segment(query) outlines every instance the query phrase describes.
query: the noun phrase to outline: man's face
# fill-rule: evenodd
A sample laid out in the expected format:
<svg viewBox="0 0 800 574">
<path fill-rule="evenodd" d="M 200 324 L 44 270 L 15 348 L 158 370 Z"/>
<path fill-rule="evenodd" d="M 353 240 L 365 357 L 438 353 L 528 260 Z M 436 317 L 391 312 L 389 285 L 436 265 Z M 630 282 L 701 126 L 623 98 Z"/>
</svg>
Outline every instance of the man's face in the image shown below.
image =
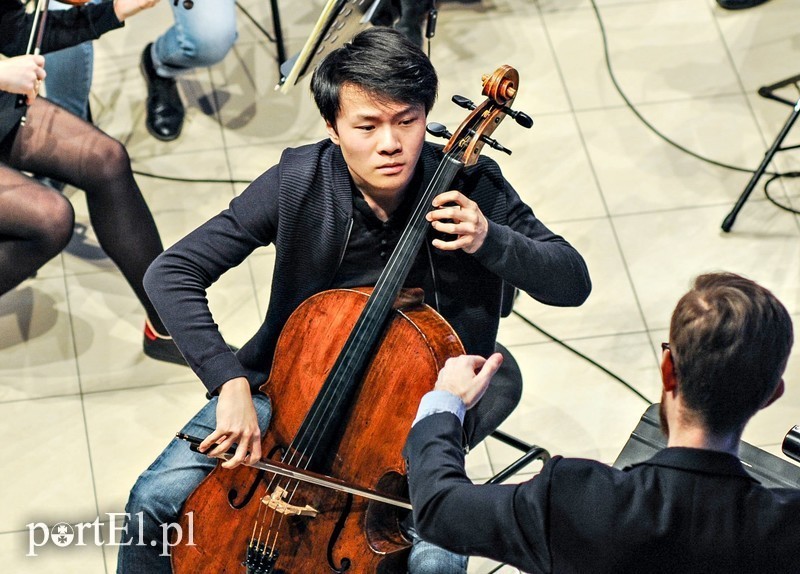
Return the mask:
<svg viewBox="0 0 800 574">
<path fill-rule="evenodd" d="M 332 141 L 340 147 L 356 186 L 365 194 L 374 197 L 391 197 L 402 193 L 412 178 L 424 142 L 426 117 L 423 104 L 414 105 L 397 102 L 379 102 L 359 88 L 351 84 L 344 84 L 341 89 L 340 96 L 341 108 L 337 117 L 336 128 L 327 123 L 328 132 Z"/>
</svg>

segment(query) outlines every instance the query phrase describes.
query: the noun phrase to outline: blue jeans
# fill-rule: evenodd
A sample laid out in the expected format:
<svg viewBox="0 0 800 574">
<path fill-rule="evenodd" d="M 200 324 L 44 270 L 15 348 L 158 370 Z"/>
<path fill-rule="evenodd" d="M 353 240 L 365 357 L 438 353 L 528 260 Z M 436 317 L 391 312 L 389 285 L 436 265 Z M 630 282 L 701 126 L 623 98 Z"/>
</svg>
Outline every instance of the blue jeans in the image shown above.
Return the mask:
<svg viewBox="0 0 800 574">
<path fill-rule="evenodd" d="M 163 526 L 177 522 L 184 502 L 206 476 L 215 468 L 217 461 L 190 449 L 187 442 L 174 438 L 160 455 L 139 478 L 131 491 L 126 510 L 125 528 L 131 539 L 129 545 L 120 545 L 119 550 L 117 573 L 171 574 L 170 558 L 162 547 Z M 183 433 L 203 438 L 215 430 L 217 397 L 213 397 L 182 429 Z M 265 432 L 271 417 L 271 403 L 264 394 L 256 394 L 253 398 L 261 430 Z M 139 541 L 139 532 L 144 534 Z"/>
<path fill-rule="evenodd" d="M 83 119 L 88 119 L 89 92 L 91 88 L 93 69 L 93 45 L 91 40 L 75 46 L 46 54 L 46 98 Z M 50 4 L 49 10 L 69 10 L 70 6 L 54 0 Z M 95 2 L 100 0 L 91 0 Z"/>
<path fill-rule="evenodd" d="M 466 574 L 467 570 L 468 557 L 453 553 L 421 539 L 413 528 L 409 528 L 408 533 L 412 539 L 412 547 L 408 561 L 408 574 Z"/>
<path fill-rule="evenodd" d="M 174 24 L 154 42 L 154 47 L 152 51 L 153 63 L 158 75 L 162 77 L 174 77 L 193 68 L 213 65 L 222 60 L 236 41 L 238 34 L 236 26 L 235 0 L 204 0 L 195 2 L 190 10 L 185 9 L 180 1 L 176 7 L 172 2 L 168 2 L 173 9 Z"/>
</svg>

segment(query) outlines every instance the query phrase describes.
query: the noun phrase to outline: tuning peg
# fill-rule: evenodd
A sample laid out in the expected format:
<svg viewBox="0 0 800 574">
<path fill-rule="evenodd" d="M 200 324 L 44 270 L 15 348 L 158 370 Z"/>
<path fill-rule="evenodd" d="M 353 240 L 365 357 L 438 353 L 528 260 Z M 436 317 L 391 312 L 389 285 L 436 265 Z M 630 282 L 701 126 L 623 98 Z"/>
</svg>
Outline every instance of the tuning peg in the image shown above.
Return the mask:
<svg viewBox="0 0 800 574">
<path fill-rule="evenodd" d="M 463 108 L 470 110 L 474 110 L 476 106 L 472 101 L 467 98 L 463 96 L 458 95 L 454 95 L 451 99 L 454 103 Z"/>
<path fill-rule="evenodd" d="M 504 146 L 494 139 L 487 136 L 481 136 L 481 140 L 492 148 L 510 155 L 512 154 L 512 151 Z"/>
<path fill-rule="evenodd" d="M 515 119 L 516 122 L 523 127 L 527 128 L 531 128 L 533 125 L 533 119 L 529 116 L 523 112 L 517 111 L 507 107 L 505 107 L 503 112 Z"/>
<path fill-rule="evenodd" d="M 436 122 L 432 122 L 427 124 L 426 131 L 430 134 L 436 137 L 441 137 L 447 139 L 451 139 L 452 135 L 447 129 L 444 125 Z"/>
</svg>

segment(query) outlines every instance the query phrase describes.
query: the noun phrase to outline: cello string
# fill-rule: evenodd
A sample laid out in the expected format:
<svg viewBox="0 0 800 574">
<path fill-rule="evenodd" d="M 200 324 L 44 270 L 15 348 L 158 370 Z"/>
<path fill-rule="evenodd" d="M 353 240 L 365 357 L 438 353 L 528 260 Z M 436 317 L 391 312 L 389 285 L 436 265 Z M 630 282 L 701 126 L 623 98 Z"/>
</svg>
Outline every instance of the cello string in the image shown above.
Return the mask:
<svg viewBox="0 0 800 574">
<path fill-rule="evenodd" d="M 317 451 L 321 440 L 332 419 L 328 414 L 340 405 L 344 398 L 345 393 L 342 388 L 348 384 L 347 380 L 352 374 L 352 365 L 362 363 L 366 354 L 369 349 L 363 342 L 342 351 L 343 355 L 347 350 L 347 355 L 350 359 L 350 363 L 339 361 L 329 379 L 333 384 L 326 384 L 316 404 L 325 406 L 313 410 L 308 424 L 302 425 L 303 432 L 296 437 L 290 447 L 293 451 L 289 459 L 289 463 L 295 463 L 298 456 L 305 457 L 303 466 L 308 467 Z M 417 204 L 415 212 L 417 218 L 420 210 L 424 209 L 427 203 L 426 194 L 423 194 Z M 438 167 L 431 185 L 435 189 L 442 177 L 443 169 Z M 298 444 L 307 444 L 312 450 L 304 452 L 297 448 Z M 292 501 L 298 488 L 294 488 L 288 500 Z M 353 340 L 358 341 L 363 338 L 356 331 L 356 336 Z M 325 422 L 322 426 L 318 423 L 320 419 Z M 397 265 L 391 265 L 390 272 Z M 311 433 L 311 439 L 307 438 Z"/>
<path fill-rule="evenodd" d="M 450 184 L 462 165 L 454 156 L 455 152 L 449 152 L 438 166 L 430 184 L 417 203 L 414 211 L 385 270 L 381 275 L 367 304 L 378 309 L 371 309 L 372 315 L 379 318 L 356 328 L 356 340 L 361 340 L 352 350 L 355 356 L 351 363 L 363 360 L 369 352 L 380 331 L 385 325 L 384 319 L 388 317 L 397 295 L 385 291 L 396 291 L 393 282 L 402 284 L 413 262 L 411 257 L 419 248 L 427 232 L 427 223 L 423 217 L 431 208 L 431 200 L 440 192 L 440 188 Z M 331 417 L 325 415 L 332 410 L 337 411 L 345 394 L 339 387 L 349 384 L 346 376 L 333 379 L 335 386 L 331 384 L 333 399 L 327 398 L 319 415 L 324 417 L 322 427 L 312 426 L 316 432 L 316 441 L 309 457 L 313 457 L 322 438 L 330 425 Z M 403 267 L 407 267 L 402 277 L 396 277 Z M 366 309 L 362 316 L 368 313 Z"/>
<path fill-rule="evenodd" d="M 305 433 L 295 438 L 291 447 L 295 447 L 294 442 L 304 442 L 307 438 L 307 433 L 315 433 L 309 441 L 313 446 L 310 453 L 302 453 L 302 456 L 307 456 L 305 463 L 307 467 L 316 452 L 323 435 L 331 420 L 329 413 L 336 408 L 343 398 L 344 391 L 340 388 L 348 384 L 348 375 L 342 371 L 349 369 L 354 364 L 361 363 L 369 350 L 363 342 L 365 335 L 374 335 L 377 325 L 359 321 L 349 341 L 354 341 L 353 348 L 343 350 L 342 354 L 348 352 L 347 357 L 354 357 L 349 361 L 337 361 L 333 372 L 328 379 L 332 384 L 323 386 L 322 395 L 312 413 L 308 424 L 301 425 Z M 382 316 L 387 310 L 386 301 L 377 301 L 376 295 L 381 296 L 381 289 L 388 281 L 387 277 L 396 273 L 396 269 L 402 265 L 401 256 L 405 256 L 405 252 L 411 250 L 402 248 L 408 244 L 413 224 L 423 217 L 429 208 L 430 200 L 444 179 L 446 162 L 441 161 L 430 184 L 417 203 L 408 225 L 398 243 L 400 249 L 396 249 L 377 283 L 367 304 L 369 306 L 371 300 L 373 307 L 380 304 L 379 311 Z M 323 419 L 323 426 L 319 426 L 318 418 Z M 392 296 L 388 304 L 394 303 L 394 296 Z M 369 311 L 364 309 L 362 317 Z M 294 455 L 289 462 L 294 463 Z"/>
<path fill-rule="evenodd" d="M 413 264 L 413 256 L 419 249 L 429 229 L 424 215 L 430 210 L 433 197 L 450 185 L 463 164 L 459 160 L 450 161 L 460 150 L 456 147 L 448 152 L 437 167 L 430 183 L 418 201 L 407 225 L 385 269 L 381 274 L 367 303 L 372 308 L 371 313 L 378 320 L 369 320 L 368 309 L 364 309 L 352 336 L 348 341 L 350 348 L 341 351 L 348 360 L 336 361 L 334 373 L 326 381 L 320 397 L 315 402 L 309 423 L 301 426 L 302 432 L 291 440 L 289 462 L 294 462 L 296 456 L 305 457 L 305 468 L 309 466 L 333 418 L 329 414 L 337 411 L 345 397 L 354 369 L 365 364 L 366 357 L 377 337 L 379 328 L 383 327 L 399 290 Z M 262 534 L 267 511 L 272 510 L 270 523 L 263 548 L 268 549 L 271 558 L 275 552 L 285 513 L 266 505 L 265 509 L 259 508 L 253 530 L 254 534 L 258 523 L 262 524 L 258 531 L 258 546 L 262 546 Z M 279 494 L 280 502 L 291 503 L 299 487 L 299 481 L 295 481 L 293 487 L 287 479 L 285 492 L 292 492 L 285 498 Z M 310 432 L 312 436 L 310 442 L 311 452 L 301 453 L 295 448 L 296 443 L 303 444 Z M 274 475 L 265 491 L 265 497 L 277 477 Z M 276 514 L 280 514 L 277 527 L 273 530 Z M 274 537 L 271 545 L 269 540 L 274 530 Z M 323 424 L 319 425 L 317 418 L 322 418 Z"/>
<path fill-rule="evenodd" d="M 349 348 L 342 351 L 349 360 L 337 360 L 333 373 L 327 378 L 320 397 L 315 402 L 310 418 L 301 427 L 301 433 L 294 437 L 289 447 L 291 451 L 288 462 L 294 464 L 296 456 L 305 457 L 304 466 L 309 466 L 333 418 L 329 413 L 337 411 L 345 397 L 354 368 L 364 365 L 366 357 L 391 311 L 398 292 L 389 293 L 385 291 L 399 291 L 413 264 L 413 255 L 417 252 L 428 231 L 425 215 L 431 208 L 432 199 L 445 189 L 439 189 L 450 184 L 463 164 L 454 156 L 464 148 L 455 147 L 449 151 L 437 167 L 430 183 L 418 201 L 407 225 L 385 269 L 381 274 L 367 303 L 371 315 L 367 316 L 368 308 L 364 309 L 353 333 L 348 340 Z M 283 522 L 284 513 L 272 508 L 272 517 L 266 539 L 268 543 L 273 529 L 276 511 L 280 515 L 273 544 L 270 548 L 270 555 L 274 551 Z M 298 480 L 291 486 L 291 480 L 287 480 L 285 491 L 292 491 L 285 500 L 288 505 L 293 499 L 299 487 Z M 301 452 L 296 446 L 307 442 L 311 448 L 310 452 Z M 271 509 L 268 507 L 257 512 L 257 522 L 262 522 L 262 513 Z M 265 490 L 267 493 L 276 480 L 274 476 Z M 260 545 L 263 522 L 257 539 Z M 318 417 L 324 421 L 320 427 Z"/>
</svg>

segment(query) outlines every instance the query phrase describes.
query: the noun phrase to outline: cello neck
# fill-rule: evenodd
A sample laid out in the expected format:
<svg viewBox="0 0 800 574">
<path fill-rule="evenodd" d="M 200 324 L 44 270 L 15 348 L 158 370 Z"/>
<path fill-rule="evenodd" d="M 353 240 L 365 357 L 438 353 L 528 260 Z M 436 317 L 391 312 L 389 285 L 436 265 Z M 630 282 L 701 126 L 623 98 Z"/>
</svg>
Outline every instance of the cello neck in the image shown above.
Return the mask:
<svg viewBox="0 0 800 574">
<path fill-rule="evenodd" d="M 331 431 L 338 428 L 347 416 L 352 398 L 360 383 L 362 375 L 380 339 L 389 318 L 395 301 L 413 264 L 416 255 L 430 228 L 425 216 L 431 208 L 433 198 L 447 190 L 463 164 L 447 154 L 438 166 L 432 180 L 418 199 L 407 225 L 377 282 L 374 289 L 347 340 L 314 404 L 310 410 L 293 442 L 293 447 L 306 458 L 309 465 L 315 453 L 328 450 L 327 446 L 337 433 Z M 320 424 L 322 420 L 328 421 L 324 425 Z M 325 436 L 321 436 L 324 428 Z"/>
</svg>

